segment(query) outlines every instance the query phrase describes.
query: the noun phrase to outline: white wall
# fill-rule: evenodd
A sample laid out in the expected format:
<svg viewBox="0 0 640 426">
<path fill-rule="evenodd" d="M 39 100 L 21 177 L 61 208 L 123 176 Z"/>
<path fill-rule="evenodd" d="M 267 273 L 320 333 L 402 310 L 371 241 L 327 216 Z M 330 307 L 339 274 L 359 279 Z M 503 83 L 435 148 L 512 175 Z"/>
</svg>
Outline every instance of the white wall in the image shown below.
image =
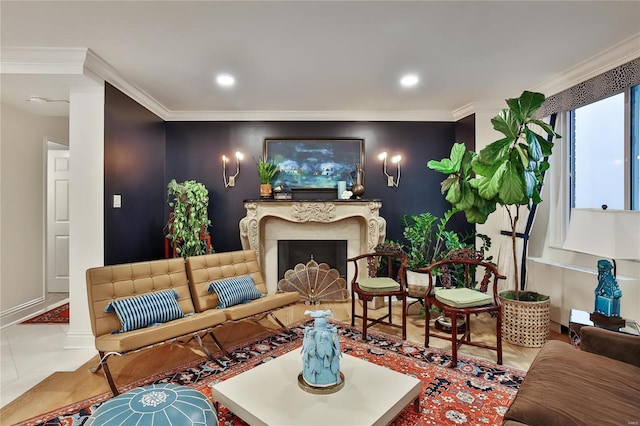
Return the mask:
<svg viewBox="0 0 640 426">
<path fill-rule="evenodd" d="M 5 104 L 1 105 L 0 170 L 0 324 L 5 325 L 44 308 L 45 285 L 44 270 L 45 217 L 45 174 L 46 136 L 62 140 L 69 140 L 69 123 L 67 117 L 46 117 L 34 116 Z"/>
</svg>

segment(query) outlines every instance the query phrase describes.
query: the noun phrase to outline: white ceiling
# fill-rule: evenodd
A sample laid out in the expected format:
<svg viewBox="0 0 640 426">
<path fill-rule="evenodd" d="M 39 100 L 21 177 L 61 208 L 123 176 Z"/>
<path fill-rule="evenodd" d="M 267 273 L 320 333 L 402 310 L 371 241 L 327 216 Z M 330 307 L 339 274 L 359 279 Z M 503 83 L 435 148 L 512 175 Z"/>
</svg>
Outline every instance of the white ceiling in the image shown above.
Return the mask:
<svg viewBox="0 0 640 426">
<path fill-rule="evenodd" d="M 164 119 L 196 119 L 200 117 L 307 117 L 386 119 L 445 117 L 472 103 L 498 101 L 519 94 L 522 90 L 547 88 L 549 82 L 576 76 L 581 65 L 621 46 L 640 57 L 640 1 L 232 1 L 1 1 L 0 6 L 1 47 L 87 48 L 116 71 L 117 81 L 111 83 L 149 101 Z M 56 115 L 68 113 L 68 104 L 30 104 L 24 100 L 33 95 L 56 99 L 68 99 L 69 87 L 87 80 L 77 76 L 10 74 L 2 71 L 2 101 L 36 113 Z M 230 89 L 217 88 L 213 78 L 217 72 L 229 72 L 236 76 L 236 85 Z M 422 82 L 413 90 L 399 88 L 398 78 L 408 71 L 418 74 Z"/>
</svg>

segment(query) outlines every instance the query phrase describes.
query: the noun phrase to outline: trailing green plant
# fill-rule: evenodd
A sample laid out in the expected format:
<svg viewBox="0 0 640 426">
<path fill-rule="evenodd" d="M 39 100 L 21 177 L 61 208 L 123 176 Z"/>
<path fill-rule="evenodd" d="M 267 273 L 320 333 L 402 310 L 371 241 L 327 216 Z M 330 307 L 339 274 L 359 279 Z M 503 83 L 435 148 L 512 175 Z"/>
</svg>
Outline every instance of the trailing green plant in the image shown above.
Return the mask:
<svg viewBox="0 0 640 426">
<path fill-rule="evenodd" d="M 258 173 L 261 184 L 271 184 L 274 178 L 276 177 L 280 170 L 278 165 L 272 162 L 264 161 L 265 160 L 260 160 L 257 165 Z"/>
<path fill-rule="evenodd" d="M 172 179 L 167 186 L 167 201 L 170 208 L 169 220 L 165 227 L 165 236 L 175 245 L 177 253 L 184 258 L 207 253 L 207 243 L 200 238 L 200 234 L 209 235 L 208 228 L 211 224 L 208 215 L 208 205 L 209 201 L 208 192 L 204 184 L 191 180 L 179 183 Z"/>
<path fill-rule="evenodd" d="M 497 209 L 497 205 L 505 206 L 510 222 L 513 261 L 514 265 L 515 299 L 520 300 L 519 295 L 516 236 L 516 229 L 520 214 L 520 208 L 525 206 L 529 209 L 542 201 L 540 194 L 543 174 L 549 167 L 547 159 L 552 153 L 553 142 L 546 139 L 561 138 L 549 125 L 533 116 L 545 100 L 545 96 L 540 93 L 525 91 L 519 97 L 505 100 L 508 106 L 492 119 L 493 128 L 505 136 L 488 145 L 477 153 L 467 150 L 464 144 L 456 143 L 452 148 L 450 156 L 439 161 L 430 160 L 426 167 L 449 175 L 441 182 L 441 190 L 454 209 L 464 212 L 468 223 L 485 223 L 489 215 Z M 546 134 L 546 138 L 537 132 L 536 127 Z"/>
</svg>

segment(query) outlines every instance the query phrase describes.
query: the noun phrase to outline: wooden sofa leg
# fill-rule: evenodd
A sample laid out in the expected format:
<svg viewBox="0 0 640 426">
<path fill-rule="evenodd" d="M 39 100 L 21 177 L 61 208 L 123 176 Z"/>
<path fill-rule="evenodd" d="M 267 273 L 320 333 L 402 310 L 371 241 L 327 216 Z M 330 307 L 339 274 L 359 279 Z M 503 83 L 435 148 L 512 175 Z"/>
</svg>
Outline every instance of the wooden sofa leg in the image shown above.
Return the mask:
<svg viewBox="0 0 640 426">
<path fill-rule="evenodd" d="M 116 352 L 112 352 L 106 353 L 99 351 L 100 359 L 98 367 L 90 368 L 91 373 L 95 373 L 102 368 L 104 370 L 104 374 L 107 381 L 114 396 L 118 396 L 120 394 L 116 386 L 107 363 L 107 359 L 112 355 L 117 355 L 121 356 L 122 354 Z"/>
</svg>

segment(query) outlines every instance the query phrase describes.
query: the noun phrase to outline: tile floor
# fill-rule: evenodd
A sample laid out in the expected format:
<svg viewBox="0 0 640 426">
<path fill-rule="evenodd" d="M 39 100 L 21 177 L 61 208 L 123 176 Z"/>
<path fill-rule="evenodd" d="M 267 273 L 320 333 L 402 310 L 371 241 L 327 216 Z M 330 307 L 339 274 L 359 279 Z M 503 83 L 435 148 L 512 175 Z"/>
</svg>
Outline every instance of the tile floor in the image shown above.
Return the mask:
<svg viewBox="0 0 640 426">
<path fill-rule="evenodd" d="M 1 345 L 0 350 L 0 407 L 3 407 L 56 371 L 74 371 L 96 354 L 95 349 L 77 350 L 63 349 L 69 325 L 47 324 L 42 325 L 28 324 L 14 324 L 0 330 Z M 47 295 L 47 310 L 60 305 L 68 300 L 68 295 L 60 293 Z"/>
</svg>

